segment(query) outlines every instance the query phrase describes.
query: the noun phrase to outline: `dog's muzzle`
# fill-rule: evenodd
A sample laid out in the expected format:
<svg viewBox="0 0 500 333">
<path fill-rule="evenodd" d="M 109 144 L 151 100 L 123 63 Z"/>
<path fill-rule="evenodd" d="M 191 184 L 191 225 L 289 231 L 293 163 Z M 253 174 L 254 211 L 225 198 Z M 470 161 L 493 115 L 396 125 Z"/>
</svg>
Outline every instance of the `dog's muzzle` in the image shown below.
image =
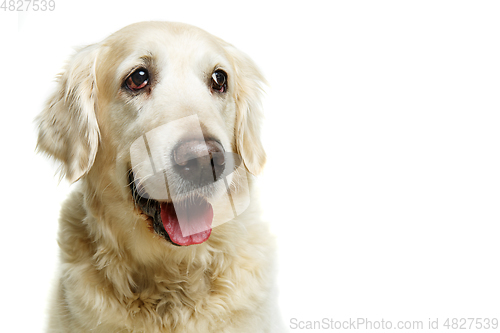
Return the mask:
<svg viewBox="0 0 500 333">
<path fill-rule="evenodd" d="M 218 225 L 235 217 L 247 208 L 249 201 L 248 185 L 241 157 L 237 154 L 225 151 L 224 147 L 218 140 L 204 137 L 197 119 L 192 116 L 181 119 L 184 125 L 188 124 L 189 131 L 183 128 L 183 134 L 175 135 L 180 132 L 178 127 L 173 127 L 171 122 L 156 128 L 139 137 L 130 147 L 131 165 L 129 176 L 132 195 L 136 203 L 146 215 L 152 218 L 155 232 L 175 244 L 180 245 L 200 244 L 207 240 L 213 227 L 214 214 L 217 216 Z M 231 174 L 238 169 L 239 179 L 245 179 L 237 184 L 233 183 Z M 234 195 L 235 191 L 246 193 L 247 197 L 239 195 L 237 200 Z M 212 207 L 215 201 L 219 207 Z M 193 120 L 199 127 L 193 126 Z"/>
</svg>

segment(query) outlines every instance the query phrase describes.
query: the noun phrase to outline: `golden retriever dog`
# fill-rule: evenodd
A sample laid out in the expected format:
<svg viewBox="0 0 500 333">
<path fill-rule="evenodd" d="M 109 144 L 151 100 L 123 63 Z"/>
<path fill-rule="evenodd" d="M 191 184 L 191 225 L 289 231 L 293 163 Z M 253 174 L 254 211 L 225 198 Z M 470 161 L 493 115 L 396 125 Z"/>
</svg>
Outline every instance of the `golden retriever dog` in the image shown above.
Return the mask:
<svg viewBox="0 0 500 333">
<path fill-rule="evenodd" d="M 281 332 L 274 290 L 274 242 L 266 224 L 261 220 L 254 178 L 262 170 L 266 157 L 260 138 L 262 76 L 251 59 L 231 45 L 202 30 L 185 24 L 162 22 L 144 22 L 127 26 L 99 43 L 80 49 L 70 60 L 58 80 L 58 87 L 37 119 L 38 132 L 38 149 L 61 163 L 61 176 L 78 184 L 63 206 L 59 223 L 60 269 L 49 314 L 48 332 L 118 332 L 240 332 Z"/>
</svg>

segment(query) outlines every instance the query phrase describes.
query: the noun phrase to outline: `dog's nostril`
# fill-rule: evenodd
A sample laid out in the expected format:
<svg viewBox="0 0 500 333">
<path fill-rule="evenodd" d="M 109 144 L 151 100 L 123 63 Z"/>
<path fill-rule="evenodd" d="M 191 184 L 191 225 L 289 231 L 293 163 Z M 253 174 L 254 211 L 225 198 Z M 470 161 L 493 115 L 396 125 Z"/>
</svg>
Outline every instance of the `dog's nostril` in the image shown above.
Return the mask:
<svg viewBox="0 0 500 333">
<path fill-rule="evenodd" d="M 189 170 L 197 167 L 198 163 L 197 159 L 191 159 L 193 160 L 184 161 L 177 165 L 184 167 L 184 170 L 189 171 Z"/>
<path fill-rule="evenodd" d="M 178 145 L 173 152 L 173 161 L 175 162 L 176 172 L 184 179 L 197 185 L 202 186 L 218 180 L 223 172 L 225 167 L 225 161 L 224 150 L 221 144 L 214 140 L 191 140 L 193 141 L 184 142 Z"/>
<path fill-rule="evenodd" d="M 225 163 L 225 157 L 223 153 L 211 153 L 211 157 L 214 164 L 219 166 L 223 166 Z"/>
</svg>

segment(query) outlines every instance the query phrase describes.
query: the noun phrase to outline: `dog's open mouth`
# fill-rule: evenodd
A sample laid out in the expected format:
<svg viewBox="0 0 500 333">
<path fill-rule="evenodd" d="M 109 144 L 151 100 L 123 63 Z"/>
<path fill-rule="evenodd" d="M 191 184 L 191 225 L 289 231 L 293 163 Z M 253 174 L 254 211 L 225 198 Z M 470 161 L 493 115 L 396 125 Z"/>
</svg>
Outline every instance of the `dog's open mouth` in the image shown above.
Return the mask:
<svg viewBox="0 0 500 333">
<path fill-rule="evenodd" d="M 135 184 L 132 172 L 129 172 L 129 178 L 130 186 L 135 203 L 152 221 L 153 228 L 156 233 L 175 245 L 184 246 L 203 243 L 210 237 L 213 218 L 213 209 L 210 203 L 204 197 L 198 196 L 190 197 L 179 202 L 161 202 L 151 199 L 147 199 L 140 195 L 140 191 Z"/>
</svg>

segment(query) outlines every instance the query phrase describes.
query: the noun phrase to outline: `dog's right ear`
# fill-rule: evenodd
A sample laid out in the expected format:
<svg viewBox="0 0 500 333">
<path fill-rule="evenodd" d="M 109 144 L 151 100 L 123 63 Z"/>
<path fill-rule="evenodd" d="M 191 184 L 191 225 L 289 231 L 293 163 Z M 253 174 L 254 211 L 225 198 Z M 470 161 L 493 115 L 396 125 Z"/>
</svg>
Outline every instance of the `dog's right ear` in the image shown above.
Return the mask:
<svg viewBox="0 0 500 333">
<path fill-rule="evenodd" d="M 237 151 L 241 155 L 244 164 L 247 170 L 254 175 L 258 175 L 263 169 L 266 159 L 266 154 L 260 138 L 260 124 L 262 116 L 261 104 L 262 88 L 266 81 L 254 62 L 245 54 L 229 44 L 226 44 L 225 49 L 234 66 L 235 81 L 236 117 L 236 132 L 235 130 Z"/>
<path fill-rule="evenodd" d="M 36 119 L 38 130 L 37 150 L 47 154 L 61 163 L 60 172 L 61 178 L 65 177 L 71 182 L 75 182 L 88 172 L 92 166 L 97 152 L 99 141 L 99 130 L 96 118 L 97 90 L 95 76 L 95 65 L 98 52 L 98 45 L 91 45 L 80 50 L 73 55 L 63 72 L 57 78 L 57 89 L 48 100 L 45 108 Z"/>
</svg>

